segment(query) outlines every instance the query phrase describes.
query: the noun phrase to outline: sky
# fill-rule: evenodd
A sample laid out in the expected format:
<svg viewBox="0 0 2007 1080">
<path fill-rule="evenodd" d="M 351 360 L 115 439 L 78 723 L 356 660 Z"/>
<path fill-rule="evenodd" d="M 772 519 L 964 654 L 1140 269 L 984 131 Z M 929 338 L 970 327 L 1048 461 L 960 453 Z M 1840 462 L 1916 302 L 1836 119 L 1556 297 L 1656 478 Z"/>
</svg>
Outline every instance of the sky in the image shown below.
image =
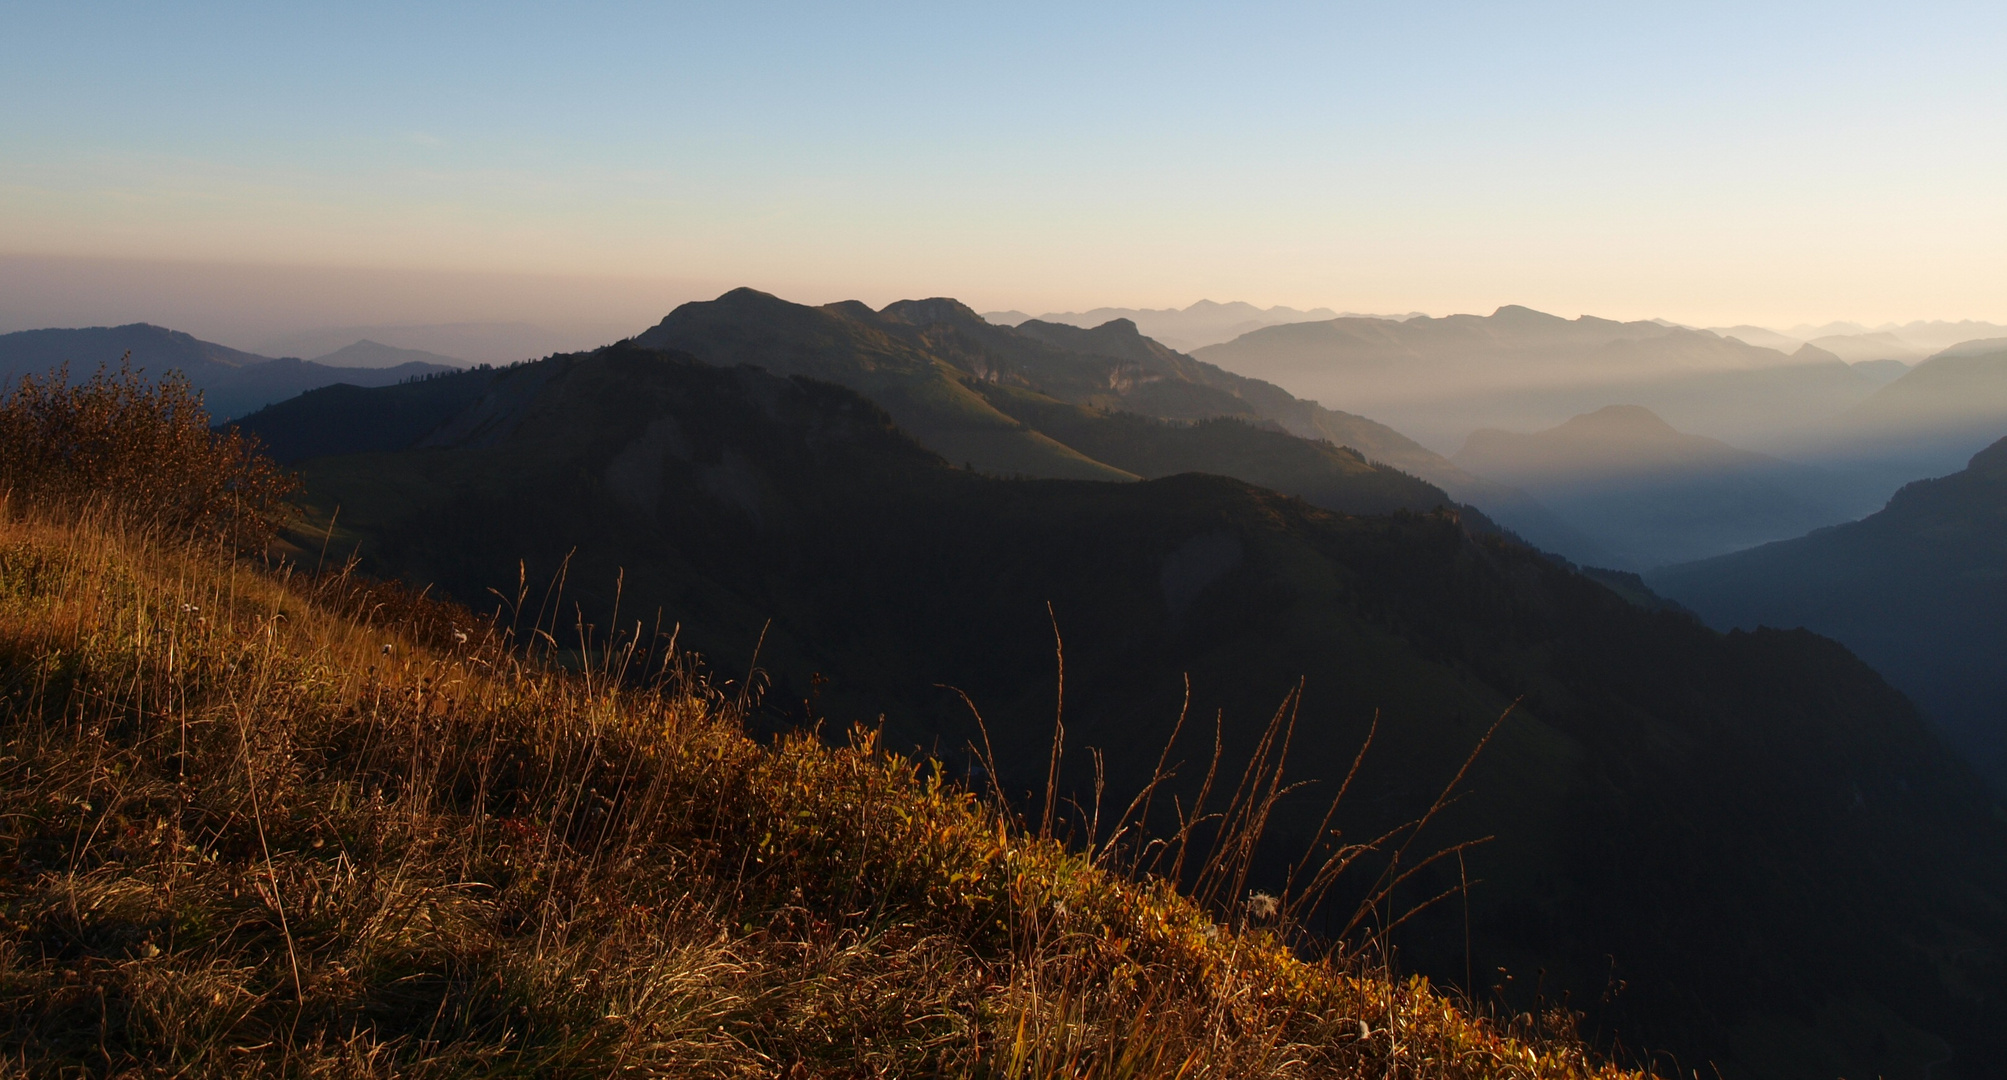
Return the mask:
<svg viewBox="0 0 2007 1080">
<path fill-rule="evenodd" d="M 805 302 L 954 295 L 985 311 L 1182 306 L 1200 298 L 1360 311 L 1487 312 L 1501 304 L 1708 325 L 2007 317 L 2007 4 L 894 4 L 0 3 L 0 285 L 4 323 L 201 311 L 248 326 L 501 317 L 646 326 L 675 303 L 745 283 Z"/>
</svg>

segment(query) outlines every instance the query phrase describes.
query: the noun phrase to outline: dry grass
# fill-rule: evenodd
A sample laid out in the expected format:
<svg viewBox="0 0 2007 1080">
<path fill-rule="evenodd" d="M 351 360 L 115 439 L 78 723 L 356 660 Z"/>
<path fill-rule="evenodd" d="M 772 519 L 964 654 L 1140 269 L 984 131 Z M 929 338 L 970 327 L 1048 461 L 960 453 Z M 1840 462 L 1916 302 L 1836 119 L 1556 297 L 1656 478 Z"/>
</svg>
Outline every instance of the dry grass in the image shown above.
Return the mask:
<svg viewBox="0 0 2007 1080">
<path fill-rule="evenodd" d="M 858 731 L 840 748 L 801 734 L 764 746 L 743 735 L 735 702 L 674 651 L 600 650 L 585 671 L 566 671 L 512 648 L 460 610 L 340 574 L 312 580 L 254 566 L 176 531 L 100 509 L 0 502 L 0 1069 L 24 1075 L 578 1076 L 1371 1077 L 1612 1077 L 1565 1038 L 1513 1037 L 1465 1015 L 1425 984 L 1337 960 L 1302 961 L 1262 919 L 1217 923 L 1161 880 L 1110 872 Z"/>
<path fill-rule="evenodd" d="M 0 707 L 0 983 L 6 1056 L 27 1073 L 539 1074 L 1112 1076 L 1576 1076 L 1596 1073 L 1563 1043 L 1536 1051 L 1465 1017 L 1424 984 L 1297 958 L 1269 930 L 1222 928 L 1160 881 L 1133 882 L 1020 828 L 925 765 L 882 751 L 865 731 L 835 750 L 805 735 L 762 747 L 742 735 L 731 702 L 676 656 L 638 690 L 620 655 L 586 673 L 565 673 L 500 650 L 449 608 L 341 578 L 305 583 L 96 521 L 14 515 L 0 526 L 0 644 L 7 695 Z"/>
</svg>

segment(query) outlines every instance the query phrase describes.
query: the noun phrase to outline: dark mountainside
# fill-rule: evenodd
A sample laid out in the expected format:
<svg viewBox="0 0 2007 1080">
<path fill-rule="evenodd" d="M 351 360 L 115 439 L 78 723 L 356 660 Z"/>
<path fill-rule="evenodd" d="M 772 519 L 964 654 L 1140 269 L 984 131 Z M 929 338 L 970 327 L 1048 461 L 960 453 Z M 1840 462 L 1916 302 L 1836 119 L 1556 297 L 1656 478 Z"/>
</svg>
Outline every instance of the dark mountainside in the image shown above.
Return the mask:
<svg viewBox="0 0 2007 1080">
<path fill-rule="evenodd" d="M 318 551 L 337 505 L 331 558 L 355 545 L 366 569 L 438 586 L 472 603 L 523 599 L 519 622 L 575 610 L 590 623 L 671 627 L 725 671 L 765 670 L 769 723 L 884 721 L 889 738 L 937 751 L 973 783 L 980 733 L 950 686 L 966 690 L 986 716 L 1002 783 L 1016 794 L 1042 788 L 1053 729 L 1052 607 L 1066 644 L 1066 787 L 1092 807 L 1092 747 L 1101 749 L 1111 818 L 1149 773 L 1190 689 L 1189 719 L 1170 759 L 1182 766 L 1156 806 L 1191 805 L 1219 717 L 1226 778 L 1237 776 L 1268 718 L 1303 679 L 1288 772 L 1320 783 L 1283 805 L 1261 887 L 1272 887 L 1280 853 L 1299 851 L 1378 712 L 1379 734 L 1338 820 L 1351 840 L 1418 815 L 1495 717 L 1522 700 L 1468 779 L 1469 795 L 1436 820 L 1416 850 L 1496 835 L 1468 853 L 1470 954 L 1461 904 L 1439 903 L 1402 929 L 1403 963 L 1455 983 L 1471 972 L 1521 1006 L 1539 992 L 1590 1012 L 1589 1031 L 1734 1076 L 1920 1075 L 1952 1046 L 1936 1077 L 1997 1075 L 2006 1031 L 2007 831 L 1979 782 L 1937 742 L 1909 705 L 1839 646 L 1799 631 L 1719 635 L 1676 613 L 1648 611 L 1510 541 L 1474 533 L 1443 513 L 1348 518 L 1224 478 L 1187 475 L 1127 484 L 1003 480 L 956 468 L 909 440 L 877 406 L 838 386 L 627 346 L 358 394 L 349 404 L 429 392 L 434 416 L 450 411 L 445 384 L 485 391 L 410 450 L 311 461 L 301 548 Z M 1454 860 L 1418 873 L 1390 906 L 1401 911 L 1457 884 Z M 561 598 L 544 588 L 568 561 Z"/>
<path fill-rule="evenodd" d="M 115 367 L 128 351 L 133 368 L 158 373 L 179 369 L 204 396 L 205 405 L 216 421 L 231 419 L 314 388 L 340 383 L 362 386 L 385 386 L 419 375 L 451 370 L 447 365 L 406 361 L 389 367 L 340 367 L 291 358 L 273 359 L 202 341 L 188 334 L 138 322 L 120 327 L 32 330 L 0 335 L 0 379 L 10 385 L 24 374 L 42 374 L 67 363 L 72 376 L 83 377 L 106 365 Z"/>
<path fill-rule="evenodd" d="M 1804 626 L 1845 643 L 1935 718 L 2000 791 L 2007 791 L 2007 440 L 1999 441 L 1973 457 L 1965 471 L 1905 486 L 1882 511 L 1861 521 L 1720 558 L 1666 569 L 1650 576 L 1652 584 L 1721 627 Z"/>
<path fill-rule="evenodd" d="M 1276 382 L 1301 396 L 1369 412 L 1433 446 L 1452 447 L 1477 428 L 1537 429 L 1562 422 L 1568 417 L 1621 401 L 1645 405 L 1680 429 L 1768 450 L 1798 428 L 1829 419 L 1870 396 L 1881 383 L 1823 350 L 1804 346 L 1791 355 L 1710 333 L 1646 321 L 1620 322 L 1586 316 L 1571 320 L 1508 305 L 1489 316 L 1461 315 L 1403 320 L 1350 318 L 1268 327 L 1195 352 L 1195 356 L 1235 372 Z"/>
<path fill-rule="evenodd" d="M 1845 516 L 1834 500 L 1817 501 L 1813 493 L 1836 484 L 1815 470 L 1679 431 L 1642 406 L 1614 405 L 1572 419 L 1557 427 L 1529 434 L 1486 429 L 1474 432 L 1452 460 L 1471 472 L 1529 492 L 1596 544 L 1610 566 L 1636 571 L 1708 557 L 1806 533 Z M 1559 553 L 1581 561 L 1597 562 L 1597 553 L 1563 549 Z"/>
</svg>

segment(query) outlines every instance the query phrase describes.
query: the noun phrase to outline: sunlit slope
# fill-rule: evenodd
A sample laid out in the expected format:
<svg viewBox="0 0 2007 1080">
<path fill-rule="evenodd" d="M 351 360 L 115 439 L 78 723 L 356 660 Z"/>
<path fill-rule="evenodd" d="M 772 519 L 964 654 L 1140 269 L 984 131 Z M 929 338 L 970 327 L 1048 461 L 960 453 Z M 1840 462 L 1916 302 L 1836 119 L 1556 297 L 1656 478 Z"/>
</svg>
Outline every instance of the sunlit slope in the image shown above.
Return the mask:
<svg viewBox="0 0 2007 1080">
<path fill-rule="evenodd" d="M 1052 749 L 1054 621 L 1065 642 L 1068 817 L 1085 829 L 1099 759 L 1106 808 L 1128 804 L 1172 734 L 1190 675 L 1189 723 L 1169 759 L 1183 765 L 1158 810 L 1194 795 L 1219 717 L 1223 775 L 1237 775 L 1275 709 L 1303 679 L 1289 774 L 1318 783 L 1279 808 L 1253 887 L 1265 887 L 1309 832 L 1379 710 L 1379 735 L 1338 820 L 1357 839 L 1418 815 L 1494 718 L 1521 702 L 1469 777 L 1470 793 L 1432 825 L 1425 848 L 1495 836 L 1467 853 L 1470 955 L 1461 903 L 1433 906 L 1403 928 L 1406 962 L 1446 979 L 1508 969 L 1507 999 L 1564 994 L 1625 1044 L 1719 1062 L 1726 1076 L 1912 1075 L 1947 1041 L 1977 1076 L 2001 1053 L 2001 976 L 1968 942 L 2007 942 L 2007 841 L 1989 798 L 1898 695 L 1838 646 L 1804 633 L 1716 634 L 1677 614 L 1651 613 L 1529 551 L 1468 532 L 1448 515 L 1340 516 L 1223 478 L 1184 476 L 1131 484 L 1000 480 L 951 467 L 907 438 L 884 412 L 843 388 L 624 348 L 536 367 L 542 382 L 416 451 L 317 460 L 307 467 L 307 500 L 318 514 L 301 547 L 360 553 L 366 567 L 522 613 L 565 611 L 565 625 L 670 627 L 735 674 L 758 664 L 770 680 L 761 726 L 883 720 L 888 741 L 942 754 L 953 773 L 981 781 L 971 749 L 984 740 L 955 686 L 983 709 L 1002 786 L 1019 795 L 1041 788 Z M 1410 880 L 1390 903 L 1401 911 L 1458 884 L 1455 866 L 1441 863 Z"/>
</svg>

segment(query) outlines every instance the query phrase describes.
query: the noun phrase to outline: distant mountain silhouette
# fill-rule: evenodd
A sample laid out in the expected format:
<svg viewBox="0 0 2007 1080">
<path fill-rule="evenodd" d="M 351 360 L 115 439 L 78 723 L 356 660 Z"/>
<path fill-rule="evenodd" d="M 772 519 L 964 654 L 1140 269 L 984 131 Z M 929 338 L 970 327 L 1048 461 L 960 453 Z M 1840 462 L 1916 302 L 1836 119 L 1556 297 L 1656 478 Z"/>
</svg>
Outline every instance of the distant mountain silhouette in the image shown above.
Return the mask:
<svg viewBox="0 0 2007 1080">
<path fill-rule="evenodd" d="M 1790 455 L 1854 477 L 1855 486 L 1878 506 L 1891 493 L 1912 480 L 1946 475 L 1961 468 L 1971 456 L 2007 431 L 2007 338 L 1975 341 L 1950 348 L 1916 365 L 1857 405 L 1827 421 L 1800 432 Z"/>
<path fill-rule="evenodd" d="M 1641 405 L 1613 405 L 1574 418 L 1554 428 L 1526 435 L 1487 428 L 1473 433 L 1452 461 L 1471 472 L 1526 491 L 1589 538 L 1616 568 L 1638 570 L 1710 556 L 1793 536 L 1847 519 L 1838 506 L 1809 500 L 1799 493 L 1831 483 L 1802 466 L 1734 448 L 1721 441 L 1680 432 Z M 1561 552 L 1581 561 L 1594 561 L 1594 553 Z"/>
<path fill-rule="evenodd" d="M 1721 627 L 1806 627 L 1844 642 L 1939 721 L 2000 791 L 2007 792 L 2007 438 L 1973 456 L 1964 471 L 1904 486 L 1882 511 L 1857 522 L 1725 557 L 1664 569 L 1648 576 L 1653 585 Z"/>
<path fill-rule="evenodd" d="M 131 324 L 108 328 L 30 330 L 0 336 L 0 378 L 10 384 L 24 374 L 42 374 L 66 363 L 73 377 L 86 377 L 103 365 L 115 365 L 129 352 L 133 367 L 157 373 L 181 370 L 202 395 L 213 420 L 227 420 L 316 387 L 340 383 L 379 387 L 421 374 L 453 370 L 441 364 L 404 362 L 392 367 L 339 367 L 290 358 L 273 359 L 202 341 L 188 334 L 148 324 Z"/>
<path fill-rule="evenodd" d="M 1803 340 L 1759 326 L 1744 324 L 1734 326 L 1706 328 L 1709 332 L 1724 338 L 1733 337 L 1747 344 L 1764 348 L 1770 348 L 1788 354 L 1805 344 Z"/>
<path fill-rule="evenodd" d="M 575 349 L 602 339 L 529 323 L 488 321 L 433 324 L 367 325 L 322 328 L 279 336 L 260 344 L 260 351 L 272 355 L 322 356 L 362 339 L 396 348 L 430 352 L 453 358 L 453 365 L 464 367 L 471 363 L 507 364 Z"/>
<path fill-rule="evenodd" d="M 1184 351 L 1232 339 L 1244 333 L 1269 325 L 1339 317 L 1339 313 L 1323 307 L 1306 311 L 1281 306 L 1264 309 L 1244 302 L 1219 303 L 1203 300 L 1182 309 L 1140 309 L 1105 307 L 1082 312 L 1048 313 L 1038 317 L 1040 321 L 1089 328 L 1119 319 L 1133 322 L 1142 333 L 1172 348 Z M 1032 319 L 1030 315 L 1015 311 L 984 313 L 985 320 L 1013 327 Z"/>
<path fill-rule="evenodd" d="M 982 737 L 951 685 L 981 704 L 1003 787 L 1017 796 L 1042 784 L 1052 726 L 1053 607 L 1066 645 L 1067 791 L 1091 807 L 1098 759 L 1108 806 L 1123 806 L 1147 776 L 1182 707 L 1193 719 L 1170 759 L 1183 765 L 1159 803 L 1189 805 L 1219 724 L 1224 775 L 1236 775 L 1277 702 L 1306 678 L 1289 771 L 1316 784 L 1279 808 L 1260 888 L 1312 830 L 1377 711 L 1380 734 L 1336 824 L 1357 838 L 1420 812 L 1493 717 L 1519 705 L 1423 847 L 1494 835 L 1470 854 L 1469 956 L 1461 904 L 1438 904 L 1405 927 L 1402 962 L 1442 980 L 1510 975 L 1508 1006 L 1565 999 L 1626 1044 L 1718 1063 L 1727 1077 L 1913 1074 L 1949 1045 L 1972 1072 L 2007 1049 L 2007 975 L 1989 958 L 2007 947 L 2007 835 L 1977 781 L 1934 740 L 1910 706 L 1837 645 L 1803 633 L 1716 634 L 1681 614 L 1652 610 L 1530 551 L 1438 512 L 1347 517 L 1222 477 L 1185 475 L 1131 483 L 999 479 L 956 467 L 908 438 L 883 409 L 832 382 L 775 373 L 841 346 L 865 377 L 914 379 L 910 333 L 957 324 L 944 304 L 894 305 L 906 332 L 750 298 L 760 316 L 789 322 L 781 334 L 712 306 L 676 319 L 678 334 L 772 361 L 763 372 L 625 344 L 591 353 L 371 390 L 321 390 L 244 423 L 297 420 L 305 403 L 431 429 L 410 449 L 307 461 L 303 549 L 358 550 L 366 567 L 486 604 L 567 572 L 563 594 L 545 599 L 569 624 L 660 623 L 727 673 L 765 671 L 767 723 L 883 724 L 888 741 L 939 753 L 963 776 Z M 1003 405 L 1085 426 L 1141 459 L 1190 451 L 1167 422 L 1102 415 L 1010 380 L 978 380 Z M 1435 867 L 1404 885 L 1397 909 L 1457 885 L 1459 869 Z M 1237 447 L 1242 420 L 1189 425 Z M 978 341 L 940 331 L 935 350 Z M 1028 349 L 1013 364 L 1064 358 Z"/>
<path fill-rule="evenodd" d="M 1248 376 L 1265 379 L 1331 407 L 1371 414 L 1438 449 L 1455 448 L 1476 428 L 1537 429 L 1618 400 L 1643 404 L 1681 429 L 1759 448 L 1800 426 L 1829 418 L 1872 395 L 1877 384 L 1826 351 L 1802 346 L 1790 355 L 1718 334 L 1650 321 L 1620 322 L 1586 316 L 1569 320 L 1513 305 L 1487 316 L 1461 315 L 1400 321 L 1351 318 L 1268 327 L 1195 352 L 1194 356 Z"/>
<path fill-rule="evenodd" d="M 1822 326 L 1802 325 L 1787 332 L 1802 341 L 1825 337 L 1853 337 L 1877 335 L 1888 335 L 1925 353 L 1934 353 L 1959 343 L 1982 338 L 2007 336 L 2007 325 L 1970 320 L 1958 321 L 1927 321 L 1919 320 L 1904 324 L 1888 323 L 1873 327 L 1847 322 L 1834 322 Z"/>
<path fill-rule="evenodd" d="M 1807 344 L 1820 348 L 1850 363 L 1892 359 L 1911 363 L 1927 356 L 1934 350 L 1906 341 L 1889 331 L 1848 335 L 1830 335 L 1811 339 Z"/>
<path fill-rule="evenodd" d="M 467 362 L 454 357 L 418 349 L 397 348 L 366 339 L 362 339 L 327 354 L 314 358 L 313 362 L 333 367 L 386 368 L 415 363 L 444 367 L 466 367 Z"/>
</svg>

